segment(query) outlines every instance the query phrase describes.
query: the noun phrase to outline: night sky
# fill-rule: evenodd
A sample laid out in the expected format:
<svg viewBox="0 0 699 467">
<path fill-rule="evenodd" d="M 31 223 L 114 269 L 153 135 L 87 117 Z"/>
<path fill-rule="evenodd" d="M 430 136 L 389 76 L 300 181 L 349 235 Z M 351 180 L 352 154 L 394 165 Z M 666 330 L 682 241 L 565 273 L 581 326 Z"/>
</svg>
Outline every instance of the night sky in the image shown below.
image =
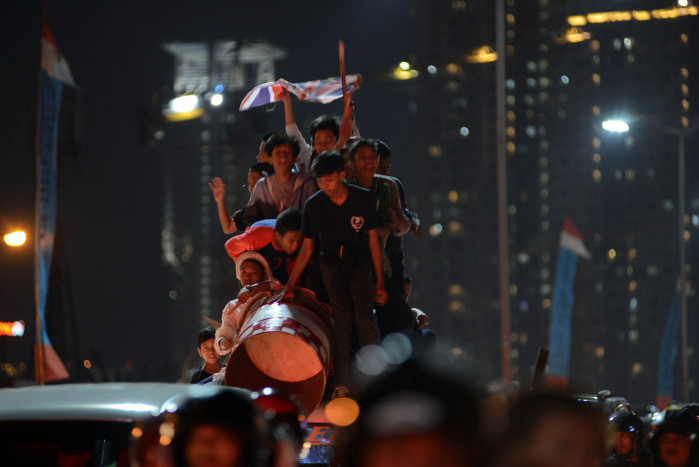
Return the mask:
<svg viewBox="0 0 699 467">
<path fill-rule="evenodd" d="M 395 149 L 406 146 L 400 120 L 409 106 L 397 83 L 373 79 L 409 56 L 411 35 L 410 2 L 396 0 L 342 2 L 308 0 L 301 2 L 257 1 L 214 1 L 192 2 L 151 0 L 112 2 L 48 1 L 46 18 L 81 90 L 80 153 L 60 160 L 58 225 L 64 238 L 65 314 L 74 324 L 70 344 L 79 359 L 92 359 L 110 367 L 131 360 L 138 369 L 144 360 L 157 358 L 159 315 L 154 311 L 163 303 L 153 279 L 160 273 L 161 162 L 138 142 L 138 112 L 149 108 L 153 92 L 165 85 L 171 87 L 173 58 L 159 48 L 162 42 L 226 40 L 262 38 L 286 50 L 287 58 L 276 63 L 276 75 L 295 82 L 338 75 L 337 40 L 345 40 L 348 73 L 362 73 L 366 83 L 356 96 L 358 122 L 364 135 L 382 137 Z M 0 322 L 33 317 L 32 241 L 35 182 L 34 145 L 42 13 L 40 1 L 4 0 L 0 22 L 0 54 L 3 110 L 0 114 L 0 232 L 22 227 L 30 236 L 25 247 L 10 250 L 3 242 L 0 246 Z M 284 113 L 278 110 L 270 115 L 270 130 L 281 128 Z M 14 347 L 6 340 L 0 343 L 0 353 L 10 352 Z M 401 176 L 401 161 L 394 159 L 394 174 Z M 328 112 L 319 105 L 317 114 Z"/>
</svg>

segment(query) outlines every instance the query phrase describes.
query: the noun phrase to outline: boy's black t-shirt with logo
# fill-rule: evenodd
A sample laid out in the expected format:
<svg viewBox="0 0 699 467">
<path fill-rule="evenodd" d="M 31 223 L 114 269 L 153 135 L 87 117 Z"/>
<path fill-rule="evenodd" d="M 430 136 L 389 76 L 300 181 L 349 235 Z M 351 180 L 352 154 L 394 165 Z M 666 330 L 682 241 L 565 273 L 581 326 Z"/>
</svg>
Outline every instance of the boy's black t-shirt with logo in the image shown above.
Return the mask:
<svg viewBox="0 0 699 467">
<path fill-rule="evenodd" d="M 377 225 L 376 209 L 372 193 L 363 188 L 348 184 L 348 197 L 342 205 L 335 205 L 325 193 L 319 191 L 308 199 L 304 208 L 302 234 L 304 238 L 313 238 L 319 242 L 320 257 L 322 261 L 333 261 L 343 258 L 349 258 L 355 260 L 371 258 L 368 239 L 368 231 L 376 229 Z"/>
</svg>

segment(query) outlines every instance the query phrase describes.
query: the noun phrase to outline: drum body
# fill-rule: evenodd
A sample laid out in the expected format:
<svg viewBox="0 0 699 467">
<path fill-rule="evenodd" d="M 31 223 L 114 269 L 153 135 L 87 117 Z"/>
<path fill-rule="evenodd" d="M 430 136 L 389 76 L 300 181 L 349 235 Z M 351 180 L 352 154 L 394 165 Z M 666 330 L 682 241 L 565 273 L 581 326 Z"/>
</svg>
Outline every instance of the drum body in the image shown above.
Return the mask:
<svg viewBox="0 0 699 467">
<path fill-rule="evenodd" d="M 254 390 L 271 387 L 295 395 L 309 414 L 320 404 L 325 387 L 331 360 L 330 356 L 332 320 L 328 307 L 320 303 L 311 290 L 296 288 L 292 299 L 281 300 L 281 291 L 259 293 L 250 299 L 238 336 L 228 360 L 225 376 L 225 384 Z"/>
</svg>

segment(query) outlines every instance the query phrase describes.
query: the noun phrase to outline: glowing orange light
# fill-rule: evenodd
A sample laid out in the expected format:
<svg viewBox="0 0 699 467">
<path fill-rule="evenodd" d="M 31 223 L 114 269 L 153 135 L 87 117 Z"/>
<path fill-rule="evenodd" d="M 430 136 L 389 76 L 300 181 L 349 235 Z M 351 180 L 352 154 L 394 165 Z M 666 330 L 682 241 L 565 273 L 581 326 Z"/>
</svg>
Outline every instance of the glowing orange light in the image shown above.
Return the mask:
<svg viewBox="0 0 699 467">
<path fill-rule="evenodd" d="M 325 414 L 328 420 L 337 426 L 347 426 L 353 423 L 357 418 L 359 414 L 359 405 L 352 398 L 342 397 L 330 401 L 325 407 Z"/>
</svg>

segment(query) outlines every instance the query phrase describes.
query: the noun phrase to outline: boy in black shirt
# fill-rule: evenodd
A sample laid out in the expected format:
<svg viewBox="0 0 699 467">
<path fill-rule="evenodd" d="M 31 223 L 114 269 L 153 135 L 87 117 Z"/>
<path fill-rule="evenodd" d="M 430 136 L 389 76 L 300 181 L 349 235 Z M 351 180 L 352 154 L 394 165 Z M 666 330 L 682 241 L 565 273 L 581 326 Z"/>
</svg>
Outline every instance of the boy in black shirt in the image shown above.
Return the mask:
<svg viewBox="0 0 699 467">
<path fill-rule="evenodd" d="M 380 247 L 376 230 L 377 221 L 373 197 L 369 191 L 355 186 L 345 184 L 344 158 L 339 153 L 326 151 L 319 155 L 313 165 L 312 171 L 320 190 L 308 199 L 304 207 L 302 233 L 303 240 L 302 247 L 285 289 L 284 295 L 291 294 L 303 270 L 310 259 L 315 248 L 315 240 L 319 239 L 320 263 L 324 284 L 329 297 L 335 323 L 333 335 L 335 370 L 335 386 L 332 398 L 347 396 L 348 390 L 348 380 L 350 353 L 350 342 L 353 321 L 356 328 L 360 347 L 377 343 L 378 329 L 372 312 L 373 302 L 384 304 L 387 298 L 384 286 Z"/>
</svg>

